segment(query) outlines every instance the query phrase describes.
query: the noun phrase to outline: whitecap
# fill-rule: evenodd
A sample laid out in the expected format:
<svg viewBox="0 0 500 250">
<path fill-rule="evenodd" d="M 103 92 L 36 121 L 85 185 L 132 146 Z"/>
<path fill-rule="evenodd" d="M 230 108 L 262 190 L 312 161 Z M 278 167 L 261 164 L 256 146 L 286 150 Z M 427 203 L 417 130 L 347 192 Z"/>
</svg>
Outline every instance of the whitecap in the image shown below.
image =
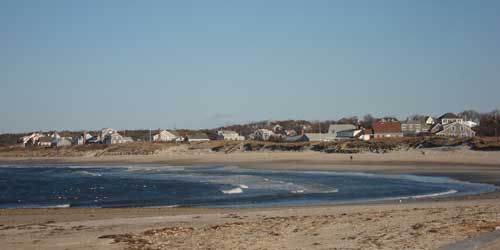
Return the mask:
<svg viewBox="0 0 500 250">
<path fill-rule="evenodd" d="M 71 205 L 69 204 L 63 204 L 59 205 L 51 206 L 54 208 L 70 208 Z"/>
<path fill-rule="evenodd" d="M 320 192 L 321 193 L 336 193 L 340 190 L 336 189 L 331 189 L 333 190 L 328 190 Z"/>
<path fill-rule="evenodd" d="M 225 194 L 230 194 L 228 195 L 234 194 L 238 194 L 243 193 L 243 191 L 240 187 L 236 187 L 238 188 L 235 188 L 227 190 L 222 190 L 222 193 Z"/>
<path fill-rule="evenodd" d="M 248 189 L 249 187 L 247 185 L 241 184 L 238 186 L 243 189 Z"/>
<path fill-rule="evenodd" d="M 414 199 L 427 198 L 436 197 L 441 196 L 454 194 L 458 192 L 457 190 L 452 189 L 444 192 L 428 194 L 420 195 L 411 196 L 410 198 Z"/>
<path fill-rule="evenodd" d="M 101 174 L 97 173 L 95 173 L 87 171 L 78 171 L 74 173 L 76 173 L 82 175 L 94 176 L 98 177 L 102 176 Z"/>
</svg>

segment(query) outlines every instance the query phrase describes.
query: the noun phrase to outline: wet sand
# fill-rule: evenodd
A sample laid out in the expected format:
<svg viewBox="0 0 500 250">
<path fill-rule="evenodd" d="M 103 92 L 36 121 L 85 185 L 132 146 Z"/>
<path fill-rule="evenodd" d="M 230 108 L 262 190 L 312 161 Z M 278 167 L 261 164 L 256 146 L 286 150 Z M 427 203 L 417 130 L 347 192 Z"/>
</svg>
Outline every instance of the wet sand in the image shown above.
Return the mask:
<svg viewBox="0 0 500 250">
<path fill-rule="evenodd" d="M 500 229 L 500 195 L 496 192 L 474 196 L 410 201 L 393 201 L 378 203 L 347 205 L 236 209 L 173 208 L 68 209 L 0 209 L 0 243 L 3 249 L 434 249 Z M 1 163 L 76 164 L 80 165 L 105 164 L 111 167 L 128 164 L 183 165 L 236 165 L 246 167 L 269 169 L 298 169 L 372 172 L 377 173 L 406 173 L 428 175 L 448 176 L 467 181 L 488 183 L 500 186 L 500 154 L 496 152 L 478 152 L 462 149 L 452 151 L 428 150 L 423 154 L 419 151 L 354 155 L 353 161 L 348 160 L 349 155 L 332 155 L 309 152 L 275 153 L 271 152 L 257 153 L 241 153 L 230 155 L 199 152 L 185 155 L 166 152 L 151 156 L 129 156 L 123 157 L 56 159 L 23 159 L 1 158 Z M 484 242 L 485 249 L 500 249 L 498 241 Z"/>
</svg>

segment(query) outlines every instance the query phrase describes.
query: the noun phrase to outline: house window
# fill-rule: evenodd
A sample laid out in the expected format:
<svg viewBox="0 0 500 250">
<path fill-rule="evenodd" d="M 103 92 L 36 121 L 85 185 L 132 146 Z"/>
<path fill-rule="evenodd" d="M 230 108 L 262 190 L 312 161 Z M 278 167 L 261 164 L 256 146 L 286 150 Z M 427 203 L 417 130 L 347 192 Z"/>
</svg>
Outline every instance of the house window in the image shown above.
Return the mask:
<svg viewBox="0 0 500 250">
<path fill-rule="evenodd" d="M 464 127 L 461 127 L 461 131 L 464 132 Z"/>
<path fill-rule="evenodd" d="M 455 131 L 455 127 L 451 127 L 451 129 L 454 133 Z"/>
</svg>

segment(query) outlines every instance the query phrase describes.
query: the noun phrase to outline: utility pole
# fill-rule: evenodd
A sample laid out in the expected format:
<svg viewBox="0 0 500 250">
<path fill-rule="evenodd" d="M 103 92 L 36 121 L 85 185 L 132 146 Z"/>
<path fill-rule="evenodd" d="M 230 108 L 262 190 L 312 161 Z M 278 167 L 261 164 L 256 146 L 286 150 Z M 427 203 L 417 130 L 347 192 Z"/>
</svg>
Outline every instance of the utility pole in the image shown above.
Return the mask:
<svg viewBox="0 0 500 250">
<path fill-rule="evenodd" d="M 152 142 L 152 133 L 151 135 L 152 131 L 151 133 L 151 127 L 149 130 L 149 141 Z"/>
</svg>

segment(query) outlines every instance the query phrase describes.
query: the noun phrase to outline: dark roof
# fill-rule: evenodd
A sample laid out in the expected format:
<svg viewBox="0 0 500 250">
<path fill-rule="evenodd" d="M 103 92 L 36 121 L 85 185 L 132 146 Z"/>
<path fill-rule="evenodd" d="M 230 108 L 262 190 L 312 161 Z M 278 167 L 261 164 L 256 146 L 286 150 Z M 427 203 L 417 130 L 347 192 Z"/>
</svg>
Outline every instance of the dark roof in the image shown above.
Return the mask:
<svg viewBox="0 0 500 250">
<path fill-rule="evenodd" d="M 401 127 L 401 123 L 399 122 L 374 122 L 372 125 L 373 129 L 375 134 L 386 133 L 400 133 L 402 132 Z"/>
<path fill-rule="evenodd" d="M 447 113 L 443 115 L 438 118 L 439 120 L 444 119 L 459 119 L 460 117 L 453 113 L 449 113 L 451 112 Z"/>
</svg>

